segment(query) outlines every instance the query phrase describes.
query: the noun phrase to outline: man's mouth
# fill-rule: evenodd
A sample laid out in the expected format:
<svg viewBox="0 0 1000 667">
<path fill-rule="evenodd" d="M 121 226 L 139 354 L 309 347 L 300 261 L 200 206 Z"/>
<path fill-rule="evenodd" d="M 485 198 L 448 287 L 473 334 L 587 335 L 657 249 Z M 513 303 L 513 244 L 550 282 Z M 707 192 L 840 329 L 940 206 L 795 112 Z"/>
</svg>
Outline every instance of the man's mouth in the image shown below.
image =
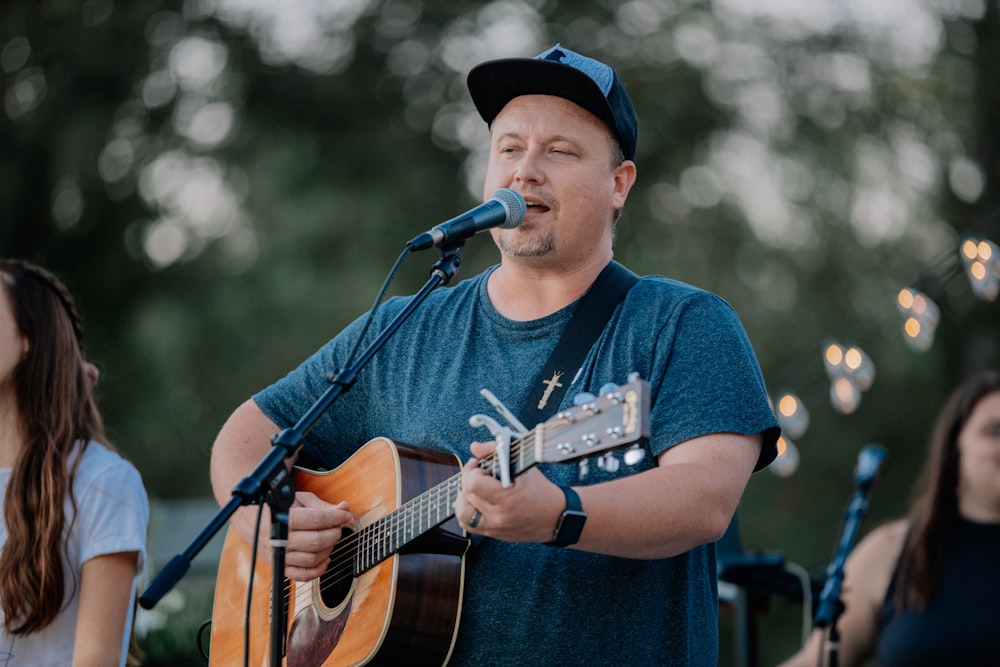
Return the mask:
<svg viewBox="0 0 1000 667">
<path fill-rule="evenodd" d="M 533 213 L 538 214 L 546 212 L 550 210 L 548 206 L 538 200 L 530 198 L 525 198 L 527 213 Z"/>
</svg>

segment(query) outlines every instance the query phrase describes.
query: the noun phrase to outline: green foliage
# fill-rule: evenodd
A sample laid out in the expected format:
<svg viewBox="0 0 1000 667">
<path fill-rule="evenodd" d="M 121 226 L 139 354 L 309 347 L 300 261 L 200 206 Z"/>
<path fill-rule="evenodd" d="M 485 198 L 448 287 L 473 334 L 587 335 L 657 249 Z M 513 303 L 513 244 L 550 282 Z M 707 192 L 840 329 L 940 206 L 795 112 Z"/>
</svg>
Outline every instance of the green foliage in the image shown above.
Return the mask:
<svg viewBox="0 0 1000 667">
<path fill-rule="evenodd" d="M 409 0 L 331 3 L 291 40 L 279 30 L 301 7 L 263 17 L 234 12 L 227 2 L 140 1 L 135 3 L 9 1 L 0 11 L 0 254 L 38 260 L 66 278 L 86 314 L 88 353 L 101 368 L 100 400 L 115 443 L 141 470 L 152 496 L 166 498 L 209 496 L 208 462 L 213 436 L 234 407 L 294 366 L 369 306 L 406 239 L 470 206 L 480 196 L 477 151 L 486 135 L 463 89 L 464 71 L 483 57 L 532 54 L 557 41 L 615 63 L 635 100 L 640 119 L 639 178 L 618 233 L 616 256 L 640 272 L 667 275 L 717 292 L 736 307 L 758 352 L 771 390 L 792 389 L 809 405 L 813 424 L 798 443 L 802 464 L 793 478 L 755 475 L 740 511 L 748 549 L 777 550 L 817 574 L 831 553 L 857 452 L 868 442 L 883 442 L 893 455 L 890 473 L 877 485 L 869 524 L 904 512 L 931 419 L 948 390 L 971 369 L 1000 363 L 1000 314 L 994 304 L 973 299 L 953 251 L 962 233 L 998 235 L 998 9 L 987 2 L 982 14 L 937 13 L 921 4 L 897 25 L 880 24 L 876 16 L 833 19 L 816 6 L 812 17 L 740 13 L 740 3 L 493 2 L 476 4 Z M 861 345 L 874 360 L 878 376 L 856 413 L 842 416 L 830 408 L 820 348 L 830 338 Z M 943 314 L 933 349 L 919 355 L 902 344 L 893 298 L 902 285 L 916 286 L 937 301 Z M 793 650 L 795 612 L 790 609 L 762 653 L 770 663 Z M 413 293 L 436 257 L 414 257 L 406 263 L 390 293 Z M 484 238 L 468 243 L 460 279 L 496 261 L 496 252 Z M 956 177 L 953 167 L 965 159 L 978 167 L 982 185 Z"/>
<path fill-rule="evenodd" d="M 150 631 L 135 640 L 141 652 L 143 667 L 177 667 L 181 665 L 194 667 L 208 664 L 199 646 L 199 640 L 208 650 L 210 643 L 210 626 L 204 625 L 211 619 L 211 587 L 202 585 L 200 597 L 197 589 L 191 586 L 183 587 L 189 597 L 188 603 L 184 609 L 170 615 L 165 626 Z"/>
</svg>

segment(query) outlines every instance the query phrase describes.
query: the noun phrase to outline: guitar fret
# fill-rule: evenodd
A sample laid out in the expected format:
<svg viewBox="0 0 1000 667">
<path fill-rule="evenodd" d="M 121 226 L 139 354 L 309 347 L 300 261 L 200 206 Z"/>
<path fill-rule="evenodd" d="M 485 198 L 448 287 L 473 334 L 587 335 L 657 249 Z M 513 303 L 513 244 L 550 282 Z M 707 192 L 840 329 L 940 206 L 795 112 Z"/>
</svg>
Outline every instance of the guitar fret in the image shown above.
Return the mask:
<svg viewBox="0 0 1000 667">
<path fill-rule="evenodd" d="M 399 547 L 397 527 L 398 527 L 398 512 L 389 514 L 385 519 L 387 526 L 385 533 L 390 539 L 376 542 L 373 556 L 380 560 Z"/>
<path fill-rule="evenodd" d="M 455 501 L 461 488 L 461 475 L 456 475 L 451 478 L 433 487 L 420 496 L 406 502 L 396 510 L 380 518 L 360 531 L 354 566 L 356 574 L 363 572 L 384 560 L 424 533 L 453 516 Z M 378 539 L 377 535 L 384 535 L 383 539 Z"/>
</svg>

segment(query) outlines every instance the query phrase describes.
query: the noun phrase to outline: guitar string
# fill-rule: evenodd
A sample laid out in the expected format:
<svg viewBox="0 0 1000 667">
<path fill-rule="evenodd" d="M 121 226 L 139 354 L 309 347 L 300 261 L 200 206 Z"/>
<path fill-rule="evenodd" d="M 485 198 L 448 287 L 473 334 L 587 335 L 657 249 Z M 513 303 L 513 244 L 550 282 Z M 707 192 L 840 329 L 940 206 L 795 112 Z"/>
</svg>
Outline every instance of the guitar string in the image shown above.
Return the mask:
<svg viewBox="0 0 1000 667">
<path fill-rule="evenodd" d="M 395 510 L 379 518 L 372 524 L 352 533 L 341 540 L 331 553 L 330 563 L 321 578 L 320 594 L 344 581 L 354 577 L 354 563 L 362 547 L 370 549 L 379 548 L 376 558 L 366 567 L 360 569 L 359 575 L 392 555 L 401 545 L 386 550 L 385 545 L 391 540 L 374 540 L 371 535 L 380 529 L 387 530 L 390 538 L 398 537 L 399 524 L 406 520 L 406 514 L 414 514 L 415 510 L 428 509 L 428 496 L 435 497 L 430 503 L 430 508 L 440 505 L 442 491 L 445 499 L 451 500 L 451 490 L 456 494 L 460 489 L 461 474 L 456 474 L 420 495 L 406 502 Z M 535 435 L 533 430 L 519 440 L 511 442 L 511 459 L 522 461 L 524 452 L 533 450 Z M 480 467 L 487 469 L 495 476 L 499 473 L 499 465 L 494 455 L 480 460 Z M 441 521 L 435 521 L 434 526 L 454 516 L 452 500 L 449 512 Z M 291 590 L 291 582 L 287 581 L 284 588 L 284 598 L 288 600 Z M 521 472 L 537 462 L 533 462 L 521 468 Z M 421 530 L 418 536 L 432 527 Z"/>
</svg>

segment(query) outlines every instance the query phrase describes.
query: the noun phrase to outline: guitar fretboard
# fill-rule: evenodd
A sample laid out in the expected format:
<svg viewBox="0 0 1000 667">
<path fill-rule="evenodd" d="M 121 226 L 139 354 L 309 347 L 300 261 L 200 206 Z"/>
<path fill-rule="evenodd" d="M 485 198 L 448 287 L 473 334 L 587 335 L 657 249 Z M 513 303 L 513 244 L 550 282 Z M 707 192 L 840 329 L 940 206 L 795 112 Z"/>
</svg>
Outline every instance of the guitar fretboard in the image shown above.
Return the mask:
<svg viewBox="0 0 1000 667">
<path fill-rule="evenodd" d="M 408 501 L 396 509 L 351 536 L 357 545 L 354 560 L 354 572 L 355 576 L 369 569 L 398 551 L 409 543 L 453 516 L 455 503 L 461 489 L 461 474 L 456 474 Z M 534 452 L 537 428 L 520 439 L 511 442 L 510 453 L 510 477 L 517 476 L 538 463 Z M 480 466 L 486 469 L 496 478 L 500 478 L 500 465 L 497 457 L 491 456 L 480 460 Z"/>
</svg>

